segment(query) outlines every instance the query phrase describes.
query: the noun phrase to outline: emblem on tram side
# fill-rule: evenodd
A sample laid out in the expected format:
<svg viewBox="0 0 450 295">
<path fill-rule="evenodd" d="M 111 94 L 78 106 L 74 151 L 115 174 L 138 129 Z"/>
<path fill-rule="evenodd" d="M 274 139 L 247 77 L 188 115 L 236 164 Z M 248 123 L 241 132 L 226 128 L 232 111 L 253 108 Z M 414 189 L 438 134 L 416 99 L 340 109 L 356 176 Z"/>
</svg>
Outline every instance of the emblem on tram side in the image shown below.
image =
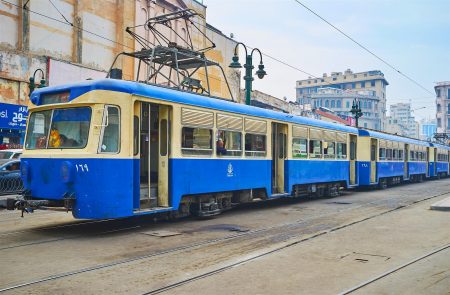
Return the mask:
<svg viewBox="0 0 450 295">
<path fill-rule="evenodd" d="M 232 177 L 234 176 L 233 171 L 233 167 L 231 163 L 229 163 L 227 169 L 227 177 Z"/>
</svg>

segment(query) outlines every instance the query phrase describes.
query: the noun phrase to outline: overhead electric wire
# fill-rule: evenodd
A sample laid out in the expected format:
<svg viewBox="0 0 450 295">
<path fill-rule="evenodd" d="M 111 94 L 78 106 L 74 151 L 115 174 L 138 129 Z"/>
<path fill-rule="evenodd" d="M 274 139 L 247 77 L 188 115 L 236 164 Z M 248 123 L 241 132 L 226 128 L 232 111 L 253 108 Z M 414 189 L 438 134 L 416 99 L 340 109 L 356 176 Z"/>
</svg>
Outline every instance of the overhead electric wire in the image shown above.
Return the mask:
<svg viewBox="0 0 450 295">
<path fill-rule="evenodd" d="M 343 31 L 337 27 L 320 15 L 304 4 L 298 0 L 293 0 L 297 3 L 329 25 L 357 45 L 385 64 L 398 73 L 413 83 L 427 92 L 434 95 L 432 92 L 422 85 L 415 80 L 410 77 L 382 58 L 353 38 Z"/>
<path fill-rule="evenodd" d="M 72 26 L 73 26 L 73 23 L 69 22 L 67 18 L 64 15 L 56 6 L 51 0 L 48 1 L 51 3 L 51 4 L 58 12 L 66 22 Z"/>
</svg>

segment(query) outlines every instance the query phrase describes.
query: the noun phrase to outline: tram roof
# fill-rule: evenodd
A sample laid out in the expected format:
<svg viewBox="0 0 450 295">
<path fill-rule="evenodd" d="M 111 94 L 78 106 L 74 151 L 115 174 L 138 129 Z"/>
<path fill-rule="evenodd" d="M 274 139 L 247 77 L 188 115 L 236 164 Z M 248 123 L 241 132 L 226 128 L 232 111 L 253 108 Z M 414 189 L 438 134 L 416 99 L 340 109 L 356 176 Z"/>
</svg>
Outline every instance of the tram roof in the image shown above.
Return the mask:
<svg viewBox="0 0 450 295">
<path fill-rule="evenodd" d="M 338 131 L 353 133 L 358 133 L 356 128 L 323 121 L 265 109 L 232 102 L 220 99 L 203 96 L 196 94 L 153 85 L 129 81 L 110 79 L 103 79 L 101 80 L 89 80 L 77 83 L 46 87 L 35 90 L 32 94 L 30 100 L 36 105 L 40 105 L 42 95 L 67 91 L 70 91 L 69 100 L 72 100 L 85 93 L 95 90 L 105 90 L 122 92 L 172 102 L 184 104 L 235 113 L 243 115 L 253 116 L 306 125 L 322 128 L 332 129 Z"/>
<path fill-rule="evenodd" d="M 450 150 L 450 146 L 444 145 L 437 143 L 432 143 L 430 144 L 434 147 L 441 148 L 446 150 Z"/>
<path fill-rule="evenodd" d="M 426 146 L 430 146 L 430 143 L 416 139 L 405 137 L 400 136 L 392 134 L 380 132 L 372 130 L 363 129 L 359 129 L 358 135 L 363 136 L 367 136 L 380 139 L 395 141 L 401 142 Z"/>
</svg>

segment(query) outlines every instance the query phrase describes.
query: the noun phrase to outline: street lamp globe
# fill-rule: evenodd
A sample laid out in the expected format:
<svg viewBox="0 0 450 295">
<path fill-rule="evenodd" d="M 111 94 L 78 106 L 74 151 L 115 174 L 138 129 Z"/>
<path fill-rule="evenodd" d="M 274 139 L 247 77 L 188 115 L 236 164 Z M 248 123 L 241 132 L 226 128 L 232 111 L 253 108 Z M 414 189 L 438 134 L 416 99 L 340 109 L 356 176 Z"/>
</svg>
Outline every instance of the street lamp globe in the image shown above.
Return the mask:
<svg viewBox="0 0 450 295">
<path fill-rule="evenodd" d="M 237 69 L 238 68 L 242 68 L 242 66 L 239 62 L 239 58 L 237 54 L 235 54 L 232 59 L 232 61 L 229 66 L 231 68 Z"/>
<path fill-rule="evenodd" d="M 258 67 L 258 71 L 257 69 L 256 74 L 257 75 L 259 79 L 263 79 L 265 75 L 267 75 L 266 71 L 264 70 L 264 66 L 261 61 Z"/>
</svg>

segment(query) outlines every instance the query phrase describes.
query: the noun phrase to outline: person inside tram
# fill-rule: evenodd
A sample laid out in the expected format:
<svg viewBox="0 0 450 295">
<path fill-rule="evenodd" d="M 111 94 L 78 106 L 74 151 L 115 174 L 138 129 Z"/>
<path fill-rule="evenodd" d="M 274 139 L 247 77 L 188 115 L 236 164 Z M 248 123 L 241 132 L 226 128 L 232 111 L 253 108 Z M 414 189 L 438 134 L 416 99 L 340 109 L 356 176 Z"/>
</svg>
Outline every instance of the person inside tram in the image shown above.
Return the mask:
<svg viewBox="0 0 450 295">
<path fill-rule="evenodd" d="M 216 151 L 217 155 L 225 155 L 227 154 L 227 150 L 225 148 L 225 144 L 223 140 L 221 139 L 223 138 L 218 138 L 217 142 L 216 143 Z"/>
<path fill-rule="evenodd" d="M 79 145 L 77 141 L 71 138 L 69 138 L 63 134 L 60 134 L 60 147 L 75 147 Z"/>
</svg>

